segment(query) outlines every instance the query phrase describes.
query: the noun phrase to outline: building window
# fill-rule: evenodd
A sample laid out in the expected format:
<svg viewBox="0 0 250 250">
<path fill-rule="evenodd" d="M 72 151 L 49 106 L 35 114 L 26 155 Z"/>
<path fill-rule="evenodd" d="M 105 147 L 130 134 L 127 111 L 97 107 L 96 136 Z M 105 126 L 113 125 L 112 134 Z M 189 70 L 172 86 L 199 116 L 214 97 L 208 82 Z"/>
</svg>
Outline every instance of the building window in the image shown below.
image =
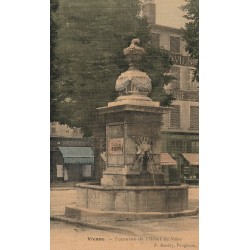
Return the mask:
<svg viewBox="0 0 250 250">
<path fill-rule="evenodd" d="M 170 36 L 170 52 L 178 54 L 180 54 L 180 37 L 178 37 Z"/>
<path fill-rule="evenodd" d="M 170 70 L 171 77 L 172 76 L 176 78 L 177 79 L 175 79 L 171 82 L 171 86 L 173 90 L 177 90 L 178 89 L 179 91 L 180 87 L 180 67 L 176 66 L 172 66 Z"/>
<path fill-rule="evenodd" d="M 187 141 L 183 140 L 182 143 L 182 148 L 181 152 L 183 152 L 183 153 L 187 151 Z"/>
<path fill-rule="evenodd" d="M 168 142 L 168 146 L 167 149 L 168 147 L 168 152 L 175 153 L 177 152 L 176 145 L 176 140 L 173 140 Z"/>
<path fill-rule="evenodd" d="M 188 90 L 195 91 L 199 90 L 198 89 L 198 84 L 196 80 L 193 81 L 195 69 L 193 68 L 189 68 L 188 71 Z"/>
<path fill-rule="evenodd" d="M 199 141 L 191 141 L 191 152 L 194 153 L 198 153 L 199 151 Z"/>
<path fill-rule="evenodd" d="M 172 108 L 170 112 L 170 127 L 173 128 L 180 128 L 180 106 L 176 105 L 172 105 L 171 108 Z"/>
<path fill-rule="evenodd" d="M 172 141 L 168 141 L 167 146 L 167 151 L 170 153 L 177 153 L 186 152 L 186 142 L 182 140 L 170 140 Z"/>
<path fill-rule="evenodd" d="M 152 43 L 155 47 L 160 47 L 160 34 L 156 33 L 151 33 L 151 37 Z"/>
<path fill-rule="evenodd" d="M 190 129 L 198 130 L 199 128 L 199 107 L 197 106 L 190 106 Z"/>
</svg>

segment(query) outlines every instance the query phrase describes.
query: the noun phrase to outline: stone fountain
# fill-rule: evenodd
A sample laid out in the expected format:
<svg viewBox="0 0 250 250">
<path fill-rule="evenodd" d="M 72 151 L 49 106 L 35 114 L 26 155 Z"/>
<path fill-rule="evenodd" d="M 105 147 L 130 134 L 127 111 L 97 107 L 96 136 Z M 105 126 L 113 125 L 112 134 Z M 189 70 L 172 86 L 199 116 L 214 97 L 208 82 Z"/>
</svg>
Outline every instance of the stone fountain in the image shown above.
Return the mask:
<svg viewBox="0 0 250 250">
<path fill-rule="evenodd" d="M 139 47 L 139 39 L 133 39 L 130 46 L 124 49 L 124 53 L 129 63 L 129 69 L 118 77 L 115 87 L 120 96 L 113 102 L 111 102 L 105 107 L 98 108 L 99 117 L 103 124 L 106 143 L 106 168 L 103 173 L 100 185 L 92 185 L 84 183 L 80 183 L 76 185 L 78 192 L 78 200 L 77 205 L 66 207 L 65 212 L 66 217 L 71 217 L 88 220 L 100 218 L 102 220 L 108 215 L 115 219 L 123 217 L 121 216 L 136 218 L 150 217 L 152 214 L 161 216 L 184 211 L 188 209 L 188 189 L 187 185 L 171 186 L 164 185 L 164 176 L 161 170 L 160 162 L 161 144 L 161 120 L 163 112 L 168 112 L 168 108 L 161 107 L 159 102 L 153 101 L 149 96 L 152 89 L 151 79 L 146 73 L 139 70 L 139 64 L 146 52 L 143 47 Z"/>
</svg>

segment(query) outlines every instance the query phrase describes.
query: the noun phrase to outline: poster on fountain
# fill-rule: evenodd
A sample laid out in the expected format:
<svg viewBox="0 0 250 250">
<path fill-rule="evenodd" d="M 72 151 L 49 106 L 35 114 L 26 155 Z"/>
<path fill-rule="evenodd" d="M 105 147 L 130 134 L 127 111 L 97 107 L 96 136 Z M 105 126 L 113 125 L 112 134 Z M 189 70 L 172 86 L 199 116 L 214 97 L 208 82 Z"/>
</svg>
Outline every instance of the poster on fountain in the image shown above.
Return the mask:
<svg viewBox="0 0 250 250">
<path fill-rule="evenodd" d="M 50 179 L 51 193 L 50 234 L 51 250 L 148 249 L 162 249 L 195 250 L 199 249 L 199 69 L 198 65 L 199 47 L 199 0 L 106 0 L 50 0 L 51 44 L 51 142 Z M 67 173 L 67 178 L 63 178 L 62 167 Z"/>
<path fill-rule="evenodd" d="M 123 138 L 116 138 L 114 139 L 110 139 L 109 144 L 109 154 L 122 155 L 123 153 Z"/>
</svg>

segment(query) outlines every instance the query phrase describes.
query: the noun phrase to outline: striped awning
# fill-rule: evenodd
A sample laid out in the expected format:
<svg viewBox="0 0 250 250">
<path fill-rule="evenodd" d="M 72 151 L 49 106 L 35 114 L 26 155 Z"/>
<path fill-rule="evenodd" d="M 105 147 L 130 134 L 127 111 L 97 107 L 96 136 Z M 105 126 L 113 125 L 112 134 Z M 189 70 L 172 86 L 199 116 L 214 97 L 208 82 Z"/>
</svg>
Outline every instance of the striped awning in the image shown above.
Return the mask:
<svg viewBox="0 0 250 250">
<path fill-rule="evenodd" d="M 177 165 L 176 161 L 167 153 L 161 153 L 161 163 L 162 167 L 164 165 Z"/>
<path fill-rule="evenodd" d="M 67 164 L 94 164 L 94 155 L 93 151 L 91 147 L 59 147 L 60 152 L 61 152 L 64 159 L 64 163 Z"/>
<path fill-rule="evenodd" d="M 197 166 L 199 165 L 199 154 L 195 153 L 182 153 L 182 154 L 185 159 L 190 165 Z"/>
</svg>

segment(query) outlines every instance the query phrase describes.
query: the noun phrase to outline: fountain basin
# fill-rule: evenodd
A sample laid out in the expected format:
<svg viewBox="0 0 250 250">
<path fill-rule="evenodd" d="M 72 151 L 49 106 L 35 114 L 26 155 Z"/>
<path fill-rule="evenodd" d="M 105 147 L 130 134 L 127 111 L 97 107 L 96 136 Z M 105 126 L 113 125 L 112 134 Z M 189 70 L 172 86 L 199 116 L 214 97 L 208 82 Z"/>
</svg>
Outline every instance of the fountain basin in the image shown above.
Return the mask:
<svg viewBox="0 0 250 250">
<path fill-rule="evenodd" d="M 96 211 L 117 212 L 176 212 L 186 210 L 188 207 L 188 185 L 170 186 L 107 186 L 83 184 L 76 184 L 77 192 L 77 207 Z M 71 212 L 66 208 L 66 214 Z"/>
</svg>

